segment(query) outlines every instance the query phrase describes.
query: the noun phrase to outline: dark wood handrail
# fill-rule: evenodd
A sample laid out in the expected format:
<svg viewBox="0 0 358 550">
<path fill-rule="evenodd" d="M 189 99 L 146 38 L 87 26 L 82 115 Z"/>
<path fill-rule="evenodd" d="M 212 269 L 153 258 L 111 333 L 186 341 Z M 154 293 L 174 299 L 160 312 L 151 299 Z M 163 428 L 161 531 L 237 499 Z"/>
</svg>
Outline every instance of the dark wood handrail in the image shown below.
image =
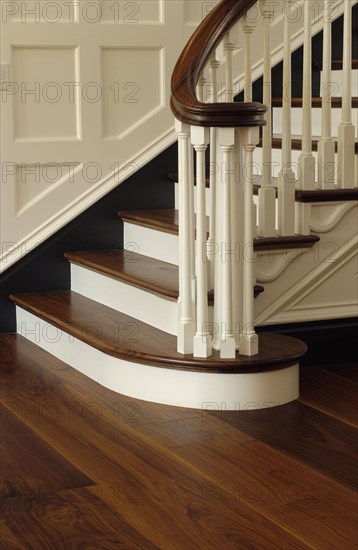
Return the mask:
<svg viewBox="0 0 358 550">
<path fill-rule="evenodd" d="M 196 30 L 186 45 L 177 62 L 173 72 L 171 84 L 171 108 L 174 115 L 180 121 L 193 125 L 220 127 L 261 126 L 265 124 L 264 115 L 267 109 L 263 104 L 255 102 L 215 103 L 201 103 L 196 96 L 196 86 L 200 75 L 210 56 L 215 50 L 231 27 L 255 4 L 257 0 L 223 0 L 209 13 Z"/>
</svg>

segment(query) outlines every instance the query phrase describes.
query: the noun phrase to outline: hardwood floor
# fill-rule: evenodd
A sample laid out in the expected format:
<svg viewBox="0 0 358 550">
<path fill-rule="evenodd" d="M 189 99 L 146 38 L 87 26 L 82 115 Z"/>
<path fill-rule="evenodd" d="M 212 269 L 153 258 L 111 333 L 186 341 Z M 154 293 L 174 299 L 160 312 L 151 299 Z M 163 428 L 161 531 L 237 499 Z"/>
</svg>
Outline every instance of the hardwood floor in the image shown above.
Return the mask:
<svg viewBox="0 0 358 550">
<path fill-rule="evenodd" d="M 62 362 L 15 335 L 1 335 L 1 489 L 2 493 L 1 546 L 4 550 L 19 549 L 152 549 L 302 549 L 307 548 L 348 550 L 358 547 L 356 446 L 358 365 L 322 365 L 301 369 L 301 398 L 286 406 L 257 411 L 252 403 L 247 410 L 227 412 L 209 404 L 203 411 L 152 404 L 116 394 L 92 381 Z"/>
</svg>

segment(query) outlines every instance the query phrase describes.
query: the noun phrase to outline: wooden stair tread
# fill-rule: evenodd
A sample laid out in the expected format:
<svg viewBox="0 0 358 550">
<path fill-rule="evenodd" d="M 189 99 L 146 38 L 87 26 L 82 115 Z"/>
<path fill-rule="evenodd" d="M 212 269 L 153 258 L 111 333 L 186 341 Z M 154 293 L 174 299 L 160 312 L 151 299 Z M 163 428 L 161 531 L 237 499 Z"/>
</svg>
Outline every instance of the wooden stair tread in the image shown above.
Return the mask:
<svg viewBox="0 0 358 550">
<path fill-rule="evenodd" d="M 331 70 L 342 70 L 343 68 L 343 61 L 344 60 L 341 59 L 337 60 L 331 60 Z M 315 61 L 313 62 L 313 66 L 315 69 L 322 70 L 323 66 L 323 64 L 321 60 L 319 61 Z M 358 59 L 352 59 L 352 69 L 358 69 Z"/>
<path fill-rule="evenodd" d="M 177 300 L 179 296 L 179 273 L 178 266 L 161 260 L 139 254 L 128 250 L 118 249 L 111 250 L 98 250 L 90 251 L 68 252 L 63 255 L 72 263 L 86 267 L 99 273 L 104 274 L 136 287 L 169 299 Z M 254 295 L 255 297 L 264 291 L 264 287 L 260 285 L 254 285 Z M 214 291 L 208 292 L 208 302 L 210 306 L 214 303 Z"/>
<path fill-rule="evenodd" d="M 298 363 L 307 351 L 307 346 L 301 341 L 291 337 L 267 333 L 259 335 L 260 352 L 254 356 L 248 357 L 237 354 L 235 359 L 221 359 L 218 352 L 214 351 L 212 357 L 206 359 L 180 354 L 176 351 L 176 337 L 164 332 L 138 320 L 71 291 L 51 291 L 30 293 L 14 294 L 9 297 L 14 303 L 74 337 L 109 355 L 126 360 L 161 367 L 190 371 L 232 373 L 257 372 L 280 369 Z"/>
<path fill-rule="evenodd" d="M 65 253 L 65 257 L 71 262 L 95 270 L 132 285 L 176 300 L 178 297 L 178 266 L 127 250 L 119 249 L 114 250 L 105 250 L 73 252 Z"/>
<path fill-rule="evenodd" d="M 301 202 L 311 202 L 309 203 L 318 202 L 347 201 L 351 201 L 358 200 L 358 188 L 344 189 L 339 188 L 335 189 L 329 189 L 321 190 L 323 189 L 305 190 L 296 190 L 296 201 Z"/>
<path fill-rule="evenodd" d="M 118 212 L 118 216 L 124 221 L 144 226 L 150 228 L 177 235 L 178 233 L 178 211 L 173 209 L 165 210 L 153 210 L 131 211 L 122 211 Z M 283 249 L 313 246 L 320 238 L 315 235 L 293 235 L 286 237 L 259 237 L 254 240 L 254 250 Z"/>
<path fill-rule="evenodd" d="M 333 96 L 331 99 L 331 104 L 332 108 L 341 108 L 342 104 L 342 97 Z M 302 107 L 303 99 L 301 98 L 290 98 L 290 103 L 292 108 L 297 108 Z M 322 98 L 312 98 L 312 108 L 322 108 Z M 272 98 L 272 107 L 282 107 L 283 99 L 281 98 Z M 358 97 L 352 97 L 352 108 L 358 108 Z"/>
</svg>

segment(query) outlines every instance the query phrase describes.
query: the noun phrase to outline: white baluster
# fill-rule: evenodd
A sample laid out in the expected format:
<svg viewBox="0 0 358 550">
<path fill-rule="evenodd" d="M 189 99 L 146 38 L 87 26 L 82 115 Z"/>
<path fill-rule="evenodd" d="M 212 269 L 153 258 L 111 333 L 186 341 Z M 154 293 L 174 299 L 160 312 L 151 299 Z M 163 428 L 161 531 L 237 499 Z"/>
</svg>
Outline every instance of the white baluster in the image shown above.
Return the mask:
<svg viewBox="0 0 358 550">
<path fill-rule="evenodd" d="M 275 221 L 276 191 L 272 184 L 272 133 L 271 100 L 271 27 L 272 11 L 265 0 L 260 0 L 260 5 L 263 18 L 264 38 L 264 64 L 263 87 L 263 103 L 267 106 L 267 111 L 265 115 L 266 124 L 263 128 L 262 149 L 262 170 L 261 187 L 259 191 L 258 208 L 259 206 L 259 220 L 258 235 L 265 237 L 271 237 L 275 235 Z"/>
<path fill-rule="evenodd" d="M 237 47 L 238 37 L 238 26 L 234 24 L 234 27 L 225 35 L 224 42 L 225 69 L 225 102 L 233 102 L 235 93 L 235 90 L 233 74 L 233 53 Z"/>
<path fill-rule="evenodd" d="M 215 317 L 219 320 L 220 340 L 219 344 L 220 348 L 220 356 L 223 358 L 234 358 L 236 353 L 235 339 L 233 323 L 232 280 L 232 263 L 235 261 L 236 251 L 231 249 L 232 241 L 231 200 L 232 180 L 235 174 L 234 152 L 235 134 L 234 128 L 219 128 L 219 144 L 222 155 L 222 191 L 221 210 L 220 222 L 222 230 L 222 239 L 220 240 L 221 254 L 218 260 L 218 267 L 221 276 L 215 279 L 215 296 L 217 296 L 220 291 L 221 295 L 217 305 L 215 298 L 214 307 L 220 307 L 221 311 Z"/>
<path fill-rule="evenodd" d="M 243 279 L 243 324 L 240 339 L 239 350 L 240 354 L 250 356 L 258 353 L 258 338 L 254 328 L 254 297 L 253 293 L 254 281 L 254 266 L 255 256 L 253 250 L 253 215 L 254 211 L 253 206 L 253 174 L 252 170 L 253 162 L 253 152 L 259 140 L 259 135 L 258 128 L 244 128 L 240 130 L 240 141 L 244 150 L 243 169 L 244 205 L 244 246 Z"/>
<path fill-rule="evenodd" d="M 355 162 L 354 155 L 354 143 L 355 139 L 354 135 L 355 131 L 352 121 L 351 106 L 351 90 L 352 44 L 352 4 L 351 0 L 344 0 L 344 19 L 343 52 L 343 80 L 342 103 L 342 116 L 341 123 L 338 129 L 338 186 L 344 188 L 349 188 L 354 186 L 354 166 Z"/>
<path fill-rule="evenodd" d="M 311 0 L 305 0 L 304 5 L 304 48 L 303 71 L 302 102 L 302 145 L 301 154 L 298 159 L 298 175 L 297 186 L 299 189 L 312 190 L 315 188 L 315 160 L 312 151 L 312 66 L 311 43 Z M 295 225 L 296 233 L 305 234 L 310 234 L 310 225 L 311 205 L 304 203 L 296 203 L 296 221 Z"/>
<path fill-rule="evenodd" d="M 196 90 L 197 97 L 199 101 L 204 102 L 204 87 L 206 80 L 203 71 L 202 71 L 198 80 Z"/>
<path fill-rule="evenodd" d="M 209 264 L 209 275 L 208 286 L 210 290 L 214 287 L 214 283 L 215 263 L 214 259 L 216 248 L 215 238 L 216 210 L 216 182 L 218 169 L 217 148 L 217 129 L 213 127 L 214 128 L 210 128 L 210 169 L 209 176 L 211 201 L 210 206 L 209 229 L 209 235 L 207 245 L 207 252 Z M 208 98 L 210 103 L 216 103 L 218 100 L 218 70 L 220 63 L 215 52 L 210 56 L 209 67 L 210 84 L 211 90 Z"/>
<path fill-rule="evenodd" d="M 196 297 L 197 301 L 196 308 L 196 333 L 193 344 L 193 352 L 195 357 L 209 357 L 212 353 L 212 338 L 208 331 L 208 295 L 207 272 L 207 259 L 206 248 L 207 244 L 206 233 L 206 204 L 205 193 L 206 189 L 205 182 L 205 153 L 209 139 L 209 128 L 194 126 L 191 129 L 191 140 L 197 154 L 196 163 L 196 190 L 197 202 L 196 225 L 196 243 L 197 247 L 196 258 L 196 280 L 197 284 Z"/>
<path fill-rule="evenodd" d="M 331 0 L 324 0 L 324 17 L 323 40 L 323 63 L 321 75 L 322 102 L 321 123 L 321 136 L 318 143 L 318 187 L 324 189 L 334 188 L 335 184 L 335 143 L 331 136 Z"/>
<path fill-rule="evenodd" d="M 175 122 L 178 138 L 178 163 L 179 197 L 179 303 L 178 301 L 179 313 L 178 333 L 177 342 L 177 349 L 179 353 L 188 354 L 193 352 L 193 340 L 195 333 L 195 323 L 193 317 L 192 272 L 192 236 L 190 222 L 192 215 L 192 208 L 190 199 L 191 191 L 191 178 L 189 173 L 191 146 L 189 141 L 190 131 L 190 126 L 177 120 Z"/>
<path fill-rule="evenodd" d="M 253 102 L 252 85 L 252 74 L 251 51 L 251 35 L 254 29 L 254 26 L 250 20 L 245 16 L 242 21 L 242 28 L 244 36 L 244 102 Z"/>
<path fill-rule="evenodd" d="M 291 152 L 292 137 L 291 136 L 291 20 L 288 14 L 293 0 L 285 0 L 286 15 L 284 18 L 284 58 L 283 63 L 282 124 L 282 165 L 278 175 L 278 234 L 282 236 L 293 235 L 295 230 L 295 186 L 296 180 L 294 172 L 292 171 Z"/>
</svg>

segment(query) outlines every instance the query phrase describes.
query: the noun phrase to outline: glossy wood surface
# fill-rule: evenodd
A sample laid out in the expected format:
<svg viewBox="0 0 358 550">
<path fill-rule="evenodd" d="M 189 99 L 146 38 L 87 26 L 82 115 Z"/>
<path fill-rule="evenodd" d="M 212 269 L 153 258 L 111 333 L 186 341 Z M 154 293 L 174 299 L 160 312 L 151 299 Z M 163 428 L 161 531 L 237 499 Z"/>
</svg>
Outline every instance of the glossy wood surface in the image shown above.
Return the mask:
<svg viewBox="0 0 358 550">
<path fill-rule="evenodd" d="M 306 352 L 307 346 L 299 340 L 290 337 L 266 333 L 259 336 L 259 353 L 250 357 L 237 354 L 235 359 L 221 359 L 216 350 L 211 357 L 205 359 L 179 354 L 176 350 L 176 337 L 76 293 L 69 291 L 55 291 L 53 292 L 15 294 L 10 297 L 14 303 L 67 333 L 110 355 L 127 360 L 168 368 L 193 371 L 218 372 L 254 372 L 279 369 L 299 362 Z"/>
<path fill-rule="evenodd" d="M 356 437 L 348 404 L 354 395 L 348 386 L 357 386 L 357 365 L 315 365 L 302 371 L 300 400 L 288 405 L 264 411 L 254 409 L 226 413 L 223 404 L 215 411 L 201 411 L 148 403 L 122 396 L 104 388 L 19 336 L 0 335 L 0 369 L 3 448 L 14 459 L 19 476 L 26 475 L 26 484 L 16 495 L 3 492 L 13 481 L 13 471 L 2 468 L 2 516 L 0 544 L 5 550 L 109 549 L 120 548 L 141 550 L 156 548 L 161 550 L 234 549 L 353 549 L 357 548 Z M 14 456 L 13 452 L 20 447 L 32 450 Z M 0 454 L 0 467 L 7 454 Z M 71 485 L 76 478 L 79 486 Z"/>
<path fill-rule="evenodd" d="M 177 300 L 179 296 L 179 281 L 178 266 L 127 250 L 119 249 L 107 250 L 85 251 L 65 253 L 65 257 L 72 263 L 83 266 L 97 272 L 119 280 L 136 287 L 169 299 Z M 265 290 L 261 285 L 254 285 L 254 296 L 256 297 Z M 208 304 L 214 304 L 214 291 L 208 292 Z"/>
<path fill-rule="evenodd" d="M 217 127 L 261 126 L 265 124 L 264 114 L 267 108 L 260 103 L 201 103 L 196 96 L 196 85 L 200 75 L 210 57 L 232 26 L 255 4 L 257 0 L 221 0 L 210 12 L 194 32 L 181 54 L 174 68 L 171 83 L 171 106 L 174 116 L 180 121 L 194 125 Z"/>
<path fill-rule="evenodd" d="M 149 210 L 118 212 L 118 216 L 124 221 L 131 223 L 177 235 L 178 233 L 178 210 L 167 209 L 165 210 Z M 278 236 L 273 238 L 259 237 L 254 240 L 254 250 L 283 249 L 288 249 L 300 247 L 309 247 L 314 245 L 320 238 L 315 235 L 294 235 L 285 237 Z"/>
<path fill-rule="evenodd" d="M 342 70 L 343 68 L 343 60 L 332 60 L 331 65 L 331 69 L 334 70 Z M 316 61 L 313 63 L 313 67 L 321 71 L 323 66 L 322 61 Z M 352 69 L 358 69 L 358 59 L 352 59 Z"/>
</svg>

